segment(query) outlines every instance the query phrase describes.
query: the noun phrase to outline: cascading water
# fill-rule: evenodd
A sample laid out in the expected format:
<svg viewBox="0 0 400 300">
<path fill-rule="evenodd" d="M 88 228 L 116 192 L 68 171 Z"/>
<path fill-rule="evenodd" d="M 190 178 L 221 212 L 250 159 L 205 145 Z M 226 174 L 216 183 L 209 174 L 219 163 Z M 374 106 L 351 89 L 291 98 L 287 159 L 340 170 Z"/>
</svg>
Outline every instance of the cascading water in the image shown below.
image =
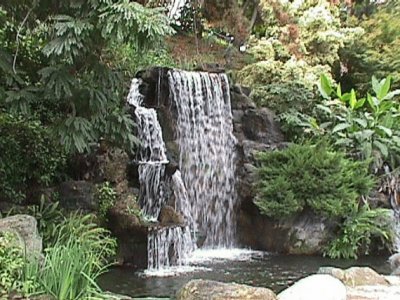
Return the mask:
<svg viewBox="0 0 400 300">
<path fill-rule="evenodd" d="M 204 246 L 209 248 L 224 247 L 232 247 L 234 243 L 235 229 L 236 225 L 234 212 L 236 200 L 235 183 L 235 149 L 236 139 L 233 134 L 233 128 L 228 77 L 224 74 L 211 74 L 203 72 L 190 72 L 171 70 L 168 74 L 171 99 L 176 106 L 178 114 L 177 127 L 177 133 L 180 155 L 179 167 L 182 173 L 182 177 L 187 190 L 190 201 L 190 214 L 194 221 L 194 230 L 205 237 Z"/>
<path fill-rule="evenodd" d="M 173 20 L 178 20 L 180 17 L 182 13 L 182 10 L 186 4 L 187 0 L 173 0 L 169 3 L 168 8 L 168 17 L 172 19 Z"/>
<path fill-rule="evenodd" d="M 168 163 L 165 144 L 163 140 L 161 127 L 158 121 L 156 111 L 152 109 L 141 106 L 143 98 L 139 91 L 141 81 L 137 79 L 133 79 L 128 97 L 128 103 L 135 107 L 135 114 L 138 127 L 138 137 L 141 142 L 137 156 L 140 187 L 140 201 L 143 213 L 152 220 L 156 221 L 160 213 L 162 207 L 166 202 L 166 186 L 168 181 L 165 178 L 165 170 Z M 194 244 L 189 225 L 184 226 L 180 225 L 178 226 L 164 227 L 163 228 L 155 227 L 149 229 L 147 250 L 148 254 L 148 270 L 159 270 L 170 266 L 183 264 L 187 254 L 193 250 Z M 187 194 L 181 180 L 179 170 L 172 177 L 172 183 L 171 187 L 176 199 L 176 205 L 182 207 L 184 216 L 187 211 L 188 201 Z M 187 219 L 191 219 L 190 215 Z"/>
<path fill-rule="evenodd" d="M 138 126 L 138 134 L 141 144 L 138 154 L 140 190 L 140 201 L 143 212 L 156 221 L 162 208 L 173 195 L 175 210 L 184 217 L 186 223 L 169 227 L 156 226 L 148 230 L 148 270 L 162 270 L 169 266 L 185 264 L 190 253 L 196 249 L 196 240 L 200 237 L 205 248 L 231 248 L 234 244 L 236 222 L 234 212 L 237 198 L 235 188 L 235 149 L 236 141 L 233 132 L 229 82 L 226 74 L 213 74 L 202 72 L 190 72 L 171 70 L 168 74 L 171 104 L 177 111 L 176 136 L 179 147 L 179 168 L 169 179 L 166 173 L 167 160 L 165 143 L 162 138 L 162 132 L 155 110 L 141 106 L 143 98 L 139 91 L 140 80 L 134 78 L 127 101 L 135 107 L 135 114 Z"/>
</svg>

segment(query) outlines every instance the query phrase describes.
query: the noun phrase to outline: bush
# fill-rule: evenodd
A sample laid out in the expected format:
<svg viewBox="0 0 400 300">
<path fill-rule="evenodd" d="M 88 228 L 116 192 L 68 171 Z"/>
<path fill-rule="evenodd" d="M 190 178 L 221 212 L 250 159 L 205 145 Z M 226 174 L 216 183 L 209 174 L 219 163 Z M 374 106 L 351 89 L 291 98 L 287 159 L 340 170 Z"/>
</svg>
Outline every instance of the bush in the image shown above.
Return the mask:
<svg viewBox="0 0 400 300">
<path fill-rule="evenodd" d="M 99 202 L 99 215 L 102 219 L 106 219 L 107 213 L 110 208 L 113 207 L 116 201 L 117 194 L 108 181 L 97 187 L 97 195 Z"/>
<path fill-rule="evenodd" d="M 0 200 L 6 200 L 19 203 L 18 202 L 24 201 L 28 193 L 39 186 L 49 186 L 57 176 L 59 169 L 64 165 L 65 158 L 62 152 L 52 139 L 48 131 L 37 122 L 33 122 L 19 119 L 7 114 L 0 114 L 0 151 L 1 155 L 0 166 Z"/>
<path fill-rule="evenodd" d="M 276 82 L 263 86 L 258 87 L 252 90 L 251 96 L 258 106 L 264 106 L 269 108 L 279 115 L 292 109 L 301 112 L 310 112 L 315 101 L 315 94 L 309 89 L 300 83 L 290 81 L 292 82 Z"/>
<path fill-rule="evenodd" d="M 368 173 L 368 165 L 363 162 L 358 162 L 347 159 L 343 152 L 335 152 L 323 141 L 314 146 L 308 143 L 301 145 L 294 144 L 283 150 L 259 153 L 258 158 L 258 180 L 256 185 L 257 193 L 255 203 L 264 215 L 276 218 L 286 217 L 294 213 L 299 212 L 306 208 L 312 209 L 316 214 L 332 218 L 346 216 L 356 203 L 360 195 L 367 195 L 375 183 Z"/>
<path fill-rule="evenodd" d="M 23 249 L 19 246 L 17 241 L 18 237 L 14 234 L 9 232 L 0 232 L 0 297 L 1 299 L 3 294 L 7 295 L 11 291 L 19 289 L 20 283 L 20 279 L 22 274 L 22 270 L 24 263 L 24 256 Z"/>
<path fill-rule="evenodd" d="M 356 259 L 359 254 L 368 254 L 373 237 L 381 239 L 381 244 L 391 247 L 393 239 L 393 221 L 391 217 L 392 213 L 390 209 L 370 209 L 368 206 L 364 206 L 359 209 L 355 208 L 351 211 L 342 225 L 338 237 L 331 242 L 326 249 L 324 254 L 332 258 L 351 258 Z"/>
</svg>

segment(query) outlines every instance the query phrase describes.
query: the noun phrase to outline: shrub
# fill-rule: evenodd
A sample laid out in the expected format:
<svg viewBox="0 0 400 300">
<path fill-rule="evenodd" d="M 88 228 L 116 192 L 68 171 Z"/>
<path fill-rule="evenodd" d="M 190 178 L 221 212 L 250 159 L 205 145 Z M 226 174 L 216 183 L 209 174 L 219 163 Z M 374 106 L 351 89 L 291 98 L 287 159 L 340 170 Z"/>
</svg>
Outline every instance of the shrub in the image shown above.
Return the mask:
<svg viewBox="0 0 400 300">
<path fill-rule="evenodd" d="M 367 163 L 348 160 L 342 152 L 334 152 L 326 142 L 322 141 L 315 145 L 308 143 L 301 145 L 294 144 L 283 150 L 259 153 L 258 158 L 258 180 L 256 184 L 257 194 L 255 202 L 263 214 L 276 218 L 286 217 L 307 207 L 312 209 L 316 214 L 332 218 L 345 216 L 356 204 L 359 196 L 368 194 L 374 183 L 373 179 L 368 173 Z"/>
<path fill-rule="evenodd" d="M 313 92 L 300 83 L 296 82 L 275 82 L 267 85 L 258 87 L 252 90 L 251 95 L 252 99 L 256 102 L 257 105 L 267 107 L 273 110 L 278 115 L 291 109 L 302 112 L 310 112 L 315 101 L 315 96 Z"/>
<path fill-rule="evenodd" d="M 359 254 L 368 254 L 371 243 L 373 238 L 380 238 L 382 243 L 387 246 L 392 244 L 393 236 L 393 221 L 391 217 L 392 213 L 390 209 L 371 209 L 367 206 L 362 207 L 357 209 L 356 207 L 351 211 L 343 223 L 338 237 L 331 242 L 327 247 L 324 254 L 332 258 L 351 258 L 356 259 Z"/>
<path fill-rule="evenodd" d="M 1 155 L 0 166 L 0 188 L 1 192 L 0 199 L 16 202 L 24 201 L 28 192 L 39 186 L 48 186 L 57 177 L 59 169 L 63 166 L 65 159 L 62 152 L 59 147 L 55 144 L 47 130 L 37 122 L 28 121 L 17 118 L 7 114 L 0 114 L 0 151 Z"/>
<path fill-rule="evenodd" d="M 19 246 L 17 241 L 18 237 L 14 234 L 9 232 L 0 232 L 0 299 L 4 293 L 6 296 L 10 291 L 18 289 L 20 285 L 20 281 L 22 273 L 22 269 L 24 264 L 24 253 L 23 249 Z"/>
<path fill-rule="evenodd" d="M 109 209 L 115 205 L 117 195 L 115 191 L 108 181 L 106 182 L 99 186 L 97 191 L 97 195 L 99 202 L 99 215 L 102 219 L 106 219 L 106 216 Z"/>
</svg>

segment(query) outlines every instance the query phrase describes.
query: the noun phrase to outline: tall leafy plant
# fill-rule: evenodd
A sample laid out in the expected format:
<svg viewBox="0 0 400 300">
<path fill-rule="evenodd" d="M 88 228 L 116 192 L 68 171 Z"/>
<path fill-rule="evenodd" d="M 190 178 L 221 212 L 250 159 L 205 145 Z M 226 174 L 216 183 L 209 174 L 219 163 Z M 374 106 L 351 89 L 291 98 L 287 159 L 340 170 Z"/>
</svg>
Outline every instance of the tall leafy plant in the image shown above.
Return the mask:
<svg viewBox="0 0 400 300">
<path fill-rule="evenodd" d="M 319 85 L 319 89 L 323 99 L 315 108 L 312 115 L 303 115 L 291 125 L 301 127 L 306 134 L 313 136 L 330 136 L 335 146 L 346 151 L 351 156 L 361 159 L 372 159 L 374 168 L 380 168 L 383 161 L 388 161 L 393 165 L 397 165 L 400 153 L 400 117 L 399 104 L 394 100 L 400 94 L 400 90 L 390 90 L 392 81 L 390 76 L 381 80 L 372 77 L 372 93 L 367 93 L 365 97 L 358 97 L 356 92 L 353 88 L 350 92 L 342 93 L 341 84 L 334 84 L 327 76 L 321 75 Z"/>
</svg>

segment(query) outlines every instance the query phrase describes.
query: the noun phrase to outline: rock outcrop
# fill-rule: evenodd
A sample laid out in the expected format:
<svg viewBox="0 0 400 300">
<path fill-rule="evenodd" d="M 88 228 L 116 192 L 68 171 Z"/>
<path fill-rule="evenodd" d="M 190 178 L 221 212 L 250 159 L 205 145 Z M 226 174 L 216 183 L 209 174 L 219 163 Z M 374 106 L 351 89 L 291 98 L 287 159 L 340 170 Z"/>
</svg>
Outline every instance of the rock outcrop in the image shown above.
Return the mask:
<svg viewBox="0 0 400 300">
<path fill-rule="evenodd" d="M 259 299 L 268 300 L 276 300 L 276 296 L 273 291 L 265 288 L 255 287 L 240 284 L 230 283 L 223 283 L 215 281 L 205 280 L 192 280 L 180 289 L 177 294 L 177 300 L 207 300 L 211 299 L 216 300 L 225 300 L 229 299 L 232 300 L 236 299 L 261 300 Z"/>
<path fill-rule="evenodd" d="M 37 222 L 35 218 L 31 216 L 27 215 L 16 215 L 0 219 L 0 231 L 11 232 L 17 234 L 21 243 L 21 248 L 25 249 L 27 257 L 33 257 L 40 258 L 42 254 L 42 239 L 39 234 L 37 227 Z"/>
</svg>

